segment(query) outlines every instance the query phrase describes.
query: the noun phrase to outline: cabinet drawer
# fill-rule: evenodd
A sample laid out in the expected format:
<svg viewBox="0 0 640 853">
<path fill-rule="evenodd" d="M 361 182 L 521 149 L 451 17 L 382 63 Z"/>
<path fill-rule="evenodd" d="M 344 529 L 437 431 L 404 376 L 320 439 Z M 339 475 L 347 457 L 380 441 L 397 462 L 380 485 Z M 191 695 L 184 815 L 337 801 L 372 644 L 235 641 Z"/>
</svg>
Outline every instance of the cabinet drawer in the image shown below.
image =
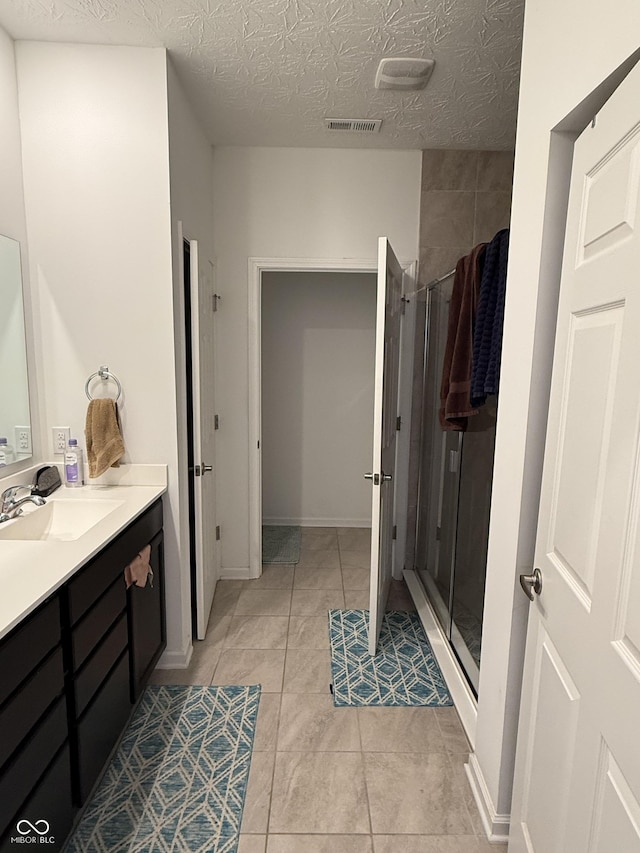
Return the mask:
<svg viewBox="0 0 640 853">
<path fill-rule="evenodd" d="M 2 675 L 0 682 L 0 705 L 4 701 L 41 661 L 60 641 L 60 610 L 58 596 L 56 595 L 27 617 L 25 621 L 0 642 L 0 671 Z"/>
<path fill-rule="evenodd" d="M 164 572 L 163 537 L 161 532 L 151 542 L 150 562 L 154 573 L 154 584 L 152 588 L 149 583 L 143 588 L 132 585 L 128 591 L 133 683 L 133 700 L 136 700 L 152 668 L 165 646 L 164 598 L 163 594 Z"/>
<path fill-rule="evenodd" d="M 72 800 L 69 746 L 65 745 L 28 798 L 18 811 L 7 830 L 0 846 L 2 852 L 19 849 L 16 845 L 11 843 L 11 837 L 17 837 L 16 824 L 18 820 L 27 820 L 32 824 L 45 819 L 50 827 L 45 838 L 55 840 L 46 842 L 46 851 L 62 851 L 65 841 L 73 822 L 75 811 Z M 27 837 L 33 837 L 32 833 Z"/>
<path fill-rule="evenodd" d="M 4 767 L 0 776 L 0 813 L 2 817 L 2 824 L 0 828 L 0 836 L 4 833 L 11 819 L 25 801 L 42 775 L 55 754 L 65 741 L 67 736 L 67 716 L 65 699 L 62 697 L 34 730 L 26 745 L 18 751 Z"/>
<path fill-rule="evenodd" d="M 0 712 L 0 768 L 5 762 L 37 722 L 50 704 L 62 693 L 64 685 L 64 673 L 62 651 L 59 646 L 32 675 L 29 679 L 9 700 Z"/>
<path fill-rule="evenodd" d="M 72 631 L 73 671 L 78 669 L 97 645 L 126 606 L 126 591 L 124 579 L 119 577 L 83 619 Z"/>
<path fill-rule="evenodd" d="M 75 577 L 68 584 L 70 624 L 75 624 L 113 582 L 115 578 L 124 576 L 124 569 L 151 540 L 162 527 L 162 504 L 159 500 L 136 520 Z"/>
<path fill-rule="evenodd" d="M 127 646 L 128 636 L 126 614 L 123 613 L 108 634 L 89 658 L 75 678 L 75 688 L 76 715 L 80 716 L 119 656 Z"/>
<path fill-rule="evenodd" d="M 78 741 L 79 775 L 81 803 L 84 803 L 122 731 L 128 719 L 131 709 L 129 697 L 129 654 L 125 652 L 85 712 L 78 725 Z"/>
</svg>

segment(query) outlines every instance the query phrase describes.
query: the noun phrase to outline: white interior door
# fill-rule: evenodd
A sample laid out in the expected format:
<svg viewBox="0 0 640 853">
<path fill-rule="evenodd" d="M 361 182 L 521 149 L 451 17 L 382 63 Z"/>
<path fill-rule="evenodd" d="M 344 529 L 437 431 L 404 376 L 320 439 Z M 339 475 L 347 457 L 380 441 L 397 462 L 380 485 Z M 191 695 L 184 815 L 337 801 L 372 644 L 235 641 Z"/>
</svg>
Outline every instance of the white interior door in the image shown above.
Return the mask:
<svg viewBox="0 0 640 853">
<path fill-rule="evenodd" d="M 191 241 L 191 316 L 192 338 L 193 425 L 195 475 L 194 494 L 195 499 L 196 575 L 196 623 L 197 639 L 204 639 L 219 573 L 219 550 L 216 535 L 215 480 L 214 342 L 214 271 L 211 261 L 199 259 L 197 241 Z"/>
<path fill-rule="evenodd" d="M 509 850 L 513 853 L 638 853 L 640 846 L 640 567 L 640 245 L 638 210 L 640 178 L 640 68 L 634 70 L 598 114 L 595 127 L 588 127 L 576 142 L 572 175 L 535 564 L 541 572 L 542 588 L 530 611 Z"/>
<path fill-rule="evenodd" d="M 398 404 L 400 337 L 402 310 L 402 270 L 386 238 L 381 237 L 378 246 L 378 261 L 374 403 L 373 462 L 372 472 L 364 476 L 371 479 L 373 487 L 369 634 L 369 653 L 375 655 L 392 574 L 396 447 Z"/>
</svg>

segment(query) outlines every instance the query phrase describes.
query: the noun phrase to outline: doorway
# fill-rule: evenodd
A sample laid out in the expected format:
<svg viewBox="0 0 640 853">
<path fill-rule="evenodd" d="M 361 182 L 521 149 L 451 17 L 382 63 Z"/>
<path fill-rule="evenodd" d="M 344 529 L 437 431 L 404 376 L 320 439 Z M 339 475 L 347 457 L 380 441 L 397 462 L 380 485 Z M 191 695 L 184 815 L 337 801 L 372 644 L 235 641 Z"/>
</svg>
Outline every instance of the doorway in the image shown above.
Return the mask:
<svg viewBox="0 0 640 853">
<path fill-rule="evenodd" d="M 332 527 L 367 528 L 371 526 L 371 488 L 362 475 L 370 467 L 372 454 L 376 300 L 376 277 L 374 273 L 301 271 L 267 271 L 262 274 L 261 346 L 262 446 L 262 521 L 265 526 Z"/>
</svg>

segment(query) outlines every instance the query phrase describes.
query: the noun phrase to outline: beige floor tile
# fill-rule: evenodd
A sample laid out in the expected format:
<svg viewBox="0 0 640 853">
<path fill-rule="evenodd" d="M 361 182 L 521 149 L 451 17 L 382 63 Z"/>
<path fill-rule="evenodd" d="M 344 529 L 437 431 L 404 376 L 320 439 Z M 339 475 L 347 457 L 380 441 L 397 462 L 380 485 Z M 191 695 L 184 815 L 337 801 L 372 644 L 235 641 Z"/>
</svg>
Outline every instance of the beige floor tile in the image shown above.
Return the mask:
<svg viewBox="0 0 640 853">
<path fill-rule="evenodd" d="M 262 566 L 262 573 L 261 577 L 243 581 L 243 589 L 291 589 L 293 582 L 294 565 L 267 564 Z"/>
<path fill-rule="evenodd" d="M 233 606 L 230 605 L 226 606 L 224 612 L 217 612 L 212 609 L 207 628 L 205 638 L 199 642 L 206 645 L 222 647 L 233 615 L 234 602 Z"/>
<path fill-rule="evenodd" d="M 326 614 L 322 616 L 291 616 L 289 620 L 288 649 L 329 649 L 328 618 Z"/>
<path fill-rule="evenodd" d="M 339 589 L 342 585 L 342 574 L 339 567 L 328 568 L 324 567 L 312 567 L 298 566 L 295 571 L 293 589 Z"/>
<path fill-rule="evenodd" d="M 288 616 L 290 611 L 291 593 L 290 589 L 243 589 L 239 597 L 235 608 L 234 615 L 255 615 Z"/>
<path fill-rule="evenodd" d="M 276 760 L 269 827 L 269 834 L 311 833 L 369 833 L 370 829 L 365 785 L 361 753 L 280 752 L 276 754 Z"/>
<path fill-rule="evenodd" d="M 328 550 L 304 549 L 301 550 L 300 558 L 296 568 L 340 568 L 340 557 L 337 548 Z"/>
<path fill-rule="evenodd" d="M 219 580 L 216 585 L 213 604 L 214 607 L 221 606 L 236 601 L 243 586 L 243 581 L 239 580 Z"/>
<path fill-rule="evenodd" d="M 286 647 L 289 620 L 287 616 L 234 616 L 231 621 L 224 643 L 224 648 L 247 649 L 282 649 Z"/>
<path fill-rule="evenodd" d="M 369 590 L 345 590 L 344 594 L 345 608 L 348 609 L 369 609 L 370 600 L 369 599 Z"/>
<path fill-rule="evenodd" d="M 474 834 L 483 839 L 485 838 L 485 831 L 482 822 L 469 781 L 466 771 L 465 765 L 468 761 L 468 753 L 454 753 L 448 755 L 449 766 L 450 768 L 449 774 L 452 784 L 456 785 L 466 805 Z"/>
<path fill-rule="evenodd" d="M 394 611 L 398 611 L 415 612 L 416 610 L 415 604 L 410 595 L 396 594 L 391 594 L 388 598 L 385 609 L 387 612 Z"/>
<path fill-rule="evenodd" d="M 267 835 L 255 835 L 241 834 L 239 837 L 239 843 L 237 853 L 265 853 Z"/>
<path fill-rule="evenodd" d="M 241 833 L 260 834 L 266 833 L 268 827 L 275 753 L 271 752 L 253 752 L 251 759 L 251 765 L 241 825 Z"/>
<path fill-rule="evenodd" d="M 371 545 L 371 532 L 370 528 L 338 528 L 338 541 L 340 550 L 347 550 L 351 551 L 356 550 L 368 550 Z"/>
<path fill-rule="evenodd" d="M 332 680 L 330 654 L 329 650 L 302 650 L 288 649 L 286 655 L 283 689 L 283 693 L 299 694 L 304 693 L 324 693 L 331 695 L 329 686 Z"/>
<path fill-rule="evenodd" d="M 303 528 L 301 539 L 301 547 L 302 551 L 315 550 L 325 550 L 329 549 L 336 550 L 338 547 L 337 535 L 335 531 L 318 533 L 318 532 L 309 533 Z"/>
<path fill-rule="evenodd" d="M 371 571 L 369 567 L 365 568 L 348 566 L 342 568 L 342 575 L 343 587 L 344 591 L 361 590 L 369 591 L 369 587 Z"/>
<path fill-rule="evenodd" d="M 284 694 L 282 700 L 277 749 L 281 751 L 331 751 L 360 752 L 360 741 L 357 716 L 354 708 L 335 708 L 331 695 L 312 694 L 304 695 Z"/>
<path fill-rule="evenodd" d="M 358 719 L 362 741 L 363 752 L 444 752 L 445 748 L 437 721 L 433 713 L 434 709 L 426 707 L 366 707 L 357 709 Z"/>
<path fill-rule="evenodd" d="M 479 847 L 477 839 L 473 836 L 411 835 L 373 835 L 374 853 L 484 853 L 484 848 Z M 501 847 L 497 847 L 496 853 L 500 851 Z"/>
<path fill-rule="evenodd" d="M 364 753 L 365 774 L 370 808 L 373 834 L 413 833 L 420 834 L 449 834 L 470 835 L 474 832 L 462 793 L 452 774 L 447 756 L 439 753 L 429 754 L 399 753 Z"/>
<path fill-rule="evenodd" d="M 433 710 L 440 729 L 442 739 L 448 752 L 453 754 L 458 753 L 468 756 L 471 749 L 455 707 L 444 707 L 442 708 L 434 708 Z"/>
<path fill-rule="evenodd" d="M 356 550 L 349 550 L 342 547 L 340 549 L 340 558 L 343 569 L 347 567 L 365 568 L 370 569 L 371 558 L 370 549 Z"/>
<path fill-rule="evenodd" d="M 339 609 L 344 608 L 344 597 L 342 589 L 337 589 L 333 590 L 294 590 L 292 595 L 291 606 L 291 616 L 326 616 L 328 609 Z"/>
<path fill-rule="evenodd" d="M 372 843 L 370 835 L 272 835 L 268 837 L 267 853 L 372 853 Z"/>
<path fill-rule="evenodd" d="M 260 684 L 265 692 L 272 693 L 281 691 L 284 668 L 285 651 L 279 650 L 248 650 L 226 649 L 221 652 L 220 659 L 213 675 L 213 684 L 224 685 L 245 685 Z"/>
<path fill-rule="evenodd" d="M 221 648 L 201 644 L 196 641 L 188 669 L 182 669 L 162 670 L 158 669 L 154 670 L 150 683 L 160 685 L 210 685 L 221 654 Z"/>
<path fill-rule="evenodd" d="M 281 693 L 267 693 L 263 691 L 260 696 L 260 700 L 253 747 L 254 751 L 275 751 L 277 742 L 278 726 L 280 713 Z"/>
</svg>

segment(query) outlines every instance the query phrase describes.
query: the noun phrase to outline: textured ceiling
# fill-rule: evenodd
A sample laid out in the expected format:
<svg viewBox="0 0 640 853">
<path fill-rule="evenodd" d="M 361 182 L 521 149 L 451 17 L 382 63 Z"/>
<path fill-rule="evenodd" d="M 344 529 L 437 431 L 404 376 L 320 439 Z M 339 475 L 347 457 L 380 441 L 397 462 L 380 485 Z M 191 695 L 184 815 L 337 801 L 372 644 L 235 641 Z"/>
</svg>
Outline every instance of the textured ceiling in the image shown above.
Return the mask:
<svg viewBox="0 0 640 853">
<path fill-rule="evenodd" d="M 167 47 L 187 93 L 214 145 L 225 145 L 419 148 L 442 147 L 492 149 L 512 148 L 514 143 L 524 0 L 238 0 L 12 0 L 0 2 L 0 24 L 16 39 Z M 407 93 L 375 90 L 373 83 L 379 59 L 385 56 L 418 56 L 437 60 L 428 88 L 420 92 Z M 344 134 L 324 130 L 324 117 L 383 118 L 380 134 Z"/>
</svg>

